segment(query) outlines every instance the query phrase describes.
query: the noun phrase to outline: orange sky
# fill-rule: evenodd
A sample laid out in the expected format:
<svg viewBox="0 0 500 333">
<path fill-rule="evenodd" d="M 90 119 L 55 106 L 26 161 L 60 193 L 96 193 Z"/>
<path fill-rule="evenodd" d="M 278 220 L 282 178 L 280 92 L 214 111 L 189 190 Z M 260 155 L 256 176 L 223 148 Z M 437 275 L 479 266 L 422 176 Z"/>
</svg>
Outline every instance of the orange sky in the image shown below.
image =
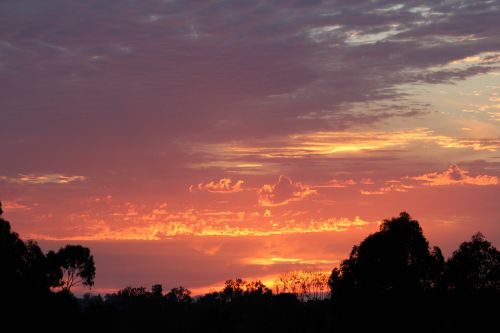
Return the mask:
<svg viewBox="0 0 500 333">
<path fill-rule="evenodd" d="M 226 279 L 240 277 L 270 281 L 281 272 L 293 270 L 328 271 L 347 256 L 352 246 L 378 228 L 378 223 L 405 210 L 420 222 L 431 245 L 440 245 L 446 255 L 479 230 L 497 247 L 500 241 L 500 216 L 497 202 L 500 194 L 500 31 L 498 6 L 467 1 L 461 4 L 424 1 L 418 7 L 394 2 L 273 4 L 269 3 L 162 1 L 147 2 L 109 1 L 100 5 L 50 1 L 0 4 L 0 155 L 0 198 L 7 218 L 21 237 L 37 239 L 45 250 L 69 243 L 80 243 L 92 248 L 97 263 L 96 291 L 106 292 L 130 285 L 164 284 L 168 288 L 182 284 L 199 292 L 221 285 Z"/>
</svg>

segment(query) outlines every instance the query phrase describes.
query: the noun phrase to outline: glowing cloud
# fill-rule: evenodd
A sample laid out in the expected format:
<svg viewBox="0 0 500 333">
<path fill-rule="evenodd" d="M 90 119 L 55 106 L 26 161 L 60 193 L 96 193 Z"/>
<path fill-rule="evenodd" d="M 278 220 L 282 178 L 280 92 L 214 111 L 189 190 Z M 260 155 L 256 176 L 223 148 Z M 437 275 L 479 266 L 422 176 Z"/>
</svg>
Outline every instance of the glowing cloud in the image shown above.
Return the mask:
<svg viewBox="0 0 500 333">
<path fill-rule="evenodd" d="M 443 172 L 434 172 L 428 173 L 418 176 L 408 178 L 424 182 L 423 184 L 427 186 L 457 185 L 476 185 L 480 186 L 495 185 L 499 184 L 499 179 L 495 176 L 484 175 L 470 176 L 467 174 L 470 172 L 460 169 L 456 164 L 451 164 L 448 169 Z"/>
<path fill-rule="evenodd" d="M 361 195 L 381 195 L 393 192 L 406 192 L 411 189 L 423 186 L 466 185 L 484 186 L 491 185 L 496 185 L 500 183 L 497 176 L 483 175 L 469 176 L 469 172 L 460 168 L 456 164 L 451 164 L 448 169 L 442 172 L 433 172 L 427 173 L 417 176 L 409 176 L 401 178 L 401 180 L 389 180 L 385 182 L 385 186 L 374 190 L 360 190 Z"/>
<path fill-rule="evenodd" d="M 330 265 L 337 264 L 339 260 L 319 259 L 292 258 L 276 257 L 256 257 L 254 258 L 247 258 L 241 261 L 246 264 L 259 265 L 269 266 L 274 265 L 286 264 L 305 265 Z"/>
<path fill-rule="evenodd" d="M 169 239 L 174 237 L 193 236 L 199 237 L 222 236 L 233 237 L 250 236 L 255 237 L 277 235 L 322 233 L 327 232 L 340 232 L 356 228 L 363 228 L 371 223 L 357 216 L 353 219 L 344 217 L 338 218 L 327 218 L 319 216 L 290 216 L 285 213 L 272 214 L 266 208 L 264 214 L 257 214 L 253 211 L 236 211 L 186 209 L 182 210 L 168 209 L 164 203 L 157 207 L 148 207 L 127 203 L 118 207 L 113 207 L 108 211 L 85 211 L 59 217 L 65 221 L 65 226 L 52 231 L 45 228 L 27 234 L 29 238 L 40 239 L 94 240 L 154 240 Z"/>
<path fill-rule="evenodd" d="M 244 190 L 242 186 L 244 182 L 243 180 L 239 180 L 234 183 L 231 179 L 227 178 L 222 178 L 217 182 L 211 181 L 207 183 L 199 183 L 196 187 L 197 190 L 210 192 L 215 193 L 231 193 L 240 192 Z M 188 188 L 192 191 L 196 188 L 192 185 Z"/>
<path fill-rule="evenodd" d="M 354 179 L 343 180 L 331 179 L 333 180 L 329 180 L 326 184 L 318 185 L 314 186 L 317 188 L 344 188 L 350 186 L 356 185 L 356 181 L 352 180 Z"/>
<path fill-rule="evenodd" d="M 6 210 L 29 210 L 30 208 L 29 206 L 22 204 L 16 201 L 5 201 L 1 204 L 3 204 L 3 208 Z"/>
<path fill-rule="evenodd" d="M 410 189 L 414 188 L 416 186 L 404 184 L 399 181 L 396 180 L 386 181 L 386 186 L 371 191 L 369 190 L 360 190 L 361 195 L 381 195 L 386 194 L 392 192 L 406 192 Z"/>
<path fill-rule="evenodd" d="M 6 181 L 11 183 L 24 184 L 46 184 L 50 183 L 59 184 L 66 184 L 74 182 L 82 182 L 86 180 L 86 177 L 77 175 L 71 176 L 60 174 L 43 174 L 39 175 L 33 174 L 20 174 L 16 177 L 0 176 L 0 180 Z"/>
<path fill-rule="evenodd" d="M 264 184 L 258 191 L 258 203 L 262 206 L 278 206 L 288 204 L 289 202 L 302 200 L 309 196 L 317 194 L 317 191 L 306 185 L 299 182 L 294 183 L 289 177 L 281 175 L 277 183 L 275 184 Z"/>
<path fill-rule="evenodd" d="M 290 158 L 296 159 L 313 156 L 328 156 L 340 154 L 358 154 L 364 152 L 406 148 L 413 144 L 427 145 L 431 144 L 443 148 L 454 148 L 471 149 L 475 151 L 497 151 L 500 147 L 500 140 L 496 138 L 467 139 L 463 138 L 456 138 L 444 135 L 440 135 L 427 128 L 417 128 L 412 130 L 398 131 L 376 131 L 354 132 L 350 131 L 334 132 L 327 132 L 323 131 L 292 135 L 275 139 L 276 141 L 235 143 L 227 144 L 216 144 L 198 148 L 203 151 L 234 158 L 238 156 L 239 158 L 247 156 L 257 157 L 261 159 Z"/>
</svg>

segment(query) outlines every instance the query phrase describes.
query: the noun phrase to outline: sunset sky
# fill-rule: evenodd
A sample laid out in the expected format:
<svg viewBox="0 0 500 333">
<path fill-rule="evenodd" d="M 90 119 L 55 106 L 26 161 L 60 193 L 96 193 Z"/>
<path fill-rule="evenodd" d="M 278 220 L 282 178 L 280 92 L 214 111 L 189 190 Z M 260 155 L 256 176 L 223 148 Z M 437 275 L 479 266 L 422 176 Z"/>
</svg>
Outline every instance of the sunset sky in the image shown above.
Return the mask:
<svg viewBox="0 0 500 333">
<path fill-rule="evenodd" d="M 268 1 L 226 1 L 124 0 L 92 1 L 0 1 L 0 197 L 6 218 L 23 239 L 36 239 L 45 251 L 66 244 L 80 244 L 90 247 L 97 263 L 95 292 L 108 292 L 124 287 L 161 283 L 167 288 L 183 285 L 198 293 L 221 286 L 226 279 L 240 277 L 272 282 L 277 273 L 294 270 L 329 271 L 347 256 L 352 246 L 377 229 L 380 221 L 406 210 L 420 222 L 431 245 L 439 245 L 446 256 L 479 230 L 497 247 L 500 243 L 500 1 Z"/>
</svg>

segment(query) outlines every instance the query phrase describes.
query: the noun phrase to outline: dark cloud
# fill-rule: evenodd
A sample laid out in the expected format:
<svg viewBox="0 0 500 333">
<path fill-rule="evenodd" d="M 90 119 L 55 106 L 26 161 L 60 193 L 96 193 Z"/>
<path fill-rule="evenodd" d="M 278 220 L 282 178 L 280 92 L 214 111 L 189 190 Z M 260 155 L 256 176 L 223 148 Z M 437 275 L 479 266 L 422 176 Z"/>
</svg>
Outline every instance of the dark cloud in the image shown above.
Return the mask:
<svg viewBox="0 0 500 333">
<path fill-rule="evenodd" d="M 417 1 L 409 5 L 391 1 L 299 1 L 288 3 L 215 1 L 209 2 L 143 1 L 93 1 L 82 3 L 78 1 L 17 1 L 0 3 L 0 98 L 2 102 L 1 122 L 5 125 L 0 138 L 9 148 L 26 152 L 26 158 L 20 158 L 18 164 L 35 159 L 41 145 L 53 147 L 46 154 L 67 154 L 65 161 L 79 161 L 79 157 L 114 151 L 116 160 L 125 160 L 132 154 L 142 154 L 145 146 L 153 154 L 162 148 L 153 142 L 161 141 L 178 162 L 189 158 L 178 151 L 177 142 L 195 142 L 240 140 L 314 130 L 337 130 L 360 124 L 368 124 L 395 116 L 412 117 L 426 110 L 416 107 L 398 87 L 409 82 L 420 84 L 451 82 L 490 71 L 496 63 L 476 64 L 458 69 L 434 68 L 482 52 L 500 51 L 499 4 L 470 1 L 451 2 Z M 352 107 L 354 103 L 387 103 L 392 102 L 391 108 L 366 107 L 364 112 L 355 112 Z"/>
</svg>

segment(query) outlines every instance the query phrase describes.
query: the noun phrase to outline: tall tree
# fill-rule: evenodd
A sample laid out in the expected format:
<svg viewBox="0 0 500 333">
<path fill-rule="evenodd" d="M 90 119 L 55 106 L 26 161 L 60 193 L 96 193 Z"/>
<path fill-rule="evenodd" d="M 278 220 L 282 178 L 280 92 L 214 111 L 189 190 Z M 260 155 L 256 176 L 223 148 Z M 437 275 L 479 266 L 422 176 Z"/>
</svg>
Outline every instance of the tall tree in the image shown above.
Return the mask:
<svg viewBox="0 0 500 333">
<path fill-rule="evenodd" d="M 431 250 L 419 224 L 417 220 L 412 220 L 408 213 L 402 212 L 399 217 L 383 221 L 378 232 L 370 235 L 357 246 L 354 246 L 348 259 L 344 260 L 339 267 L 333 270 L 329 282 L 333 298 L 350 297 L 354 295 L 361 295 L 365 297 L 375 298 L 389 294 L 402 296 L 416 293 L 432 286 L 441 272 L 444 260 L 438 247 Z"/>
<path fill-rule="evenodd" d="M 0 215 L 0 265 L 2 273 L 0 275 L 0 286 L 1 294 L 4 295 L 15 292 L 24 285 L 26 268 L 25 263 L 25 257 L 27 250 L 25 243 L 20 239 L 18 234 L 12 231 L 10 223 L 2 218 L 1 214 Z M 3 212 L 0 203 L 0 214 Z"/>
</svg>

